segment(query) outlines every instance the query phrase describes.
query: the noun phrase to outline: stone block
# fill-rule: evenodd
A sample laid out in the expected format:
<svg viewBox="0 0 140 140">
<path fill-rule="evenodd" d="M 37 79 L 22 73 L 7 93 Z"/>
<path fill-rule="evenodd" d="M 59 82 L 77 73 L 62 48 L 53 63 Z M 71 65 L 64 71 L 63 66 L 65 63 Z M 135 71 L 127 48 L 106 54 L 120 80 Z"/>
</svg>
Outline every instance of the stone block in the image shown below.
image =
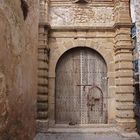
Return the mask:
<svg viewBox="0 0 140 140">
<path fill-rule="evenodd" d="M 43 132 L 41 133 L 47 132 L 47 130 L 49 126 L 48 127 L 49 122 L 47 118 L 46 120 L 37 120 L 36 123 L 37 128 L 37 132 L 39 133 Z"/>
<path fill-rule="evenodd" d="M 130 94 L 134 93 L 134 87 L 132 86 L 116 86 L 116 89 L 117 93 L 123 93 L 121 94 L 126 93 L 130 93 Z"/>
<path fill-rule="evenodd" d="M 120 70 L 125 69 L 126 69 L 126 70 L 131 68 L 132 70 L 133 66 L 133 65 L 132 61 L 121 61 L 123 62 L 119 62 L 115 64 L 115 69 L 117 70 L 122 69 Z"/>
<path fill-rule="evenodd" d="M 48 103 L 46 102 L 38 102 L 37 105 L 37 110 L 40 111 L 47 111 L 48 109 Z"/>
<path fill-rule="evenodd" d="M 116 102 L 115 98 L 109 98 L 108 101 L 108 120 L 115 120 L 116 116 Z"/>
<path fill-rule="evenodd" d="M 55 97 L 53 96 L 49 96 L 49 103 L 51 104 L 55 104 Z"/>
<path fill-rule="evenodd" d="M 109 86 L 115 86 L 115 77 L 109 77 L 108 82 Z"/>
<path fill-rule="evenodd" d="M 124 34 L 125 35 L 130 35 L 130 33 L 131 33 L 129 28 L 122 28 L 124 27 L 120 28 L 117 30 L 116 31 L 116 35 Z"/>
<path fill-rule="evenodd" d="M 134 79 L 133 78 L 121 77 L 119 78 L 117 78 L 115 82 L 116 82 L 116 86 L 120 86 L 118 85 L 123 86 L 133 86 L 134 82 Z"/>
<path fill-rule="evenodd" d="M 48 87 L 46 86 L 38 86 L 38 94 L 47 94 L 48 92 Z"/>
<path fill-rule="evenodd" d="M 115 70 L 115 63 L 113 62 L 111 63 L 109 63 L 108 68 L 109 73 L 110 72 L 114 72 Z"/>
<path fill-rule="evenodd" d="M 135 105 L 134 104 L 132 101 L 130 102 L 117 102 L 116 109 L 119 110 L 133 110 Z"/>
<path fill-rule="evenodd" d="M 134 99 L 134 95 L 133 94 L 129 94 L 125 93 L 126 94 L 117 94 L 116 97 L 116 101 L 123 102 L 132 102 Z"/>
<path fill-rule="evenodd" d="M 48 74 L 48 69 L 44 68 L 40 69 L 38 71 L 38 76 L 41 77 L 47 78 Z"/>
<path fill-rule="evenodd" d="M 116 39 L 115 37 L 116 42 L 125 40 L 126 41 L 130 41 L 131 39 L 129 34 L 120 34 L 116 35 Z"/>
<path fill-rule="evenodd" d="M 48 79 L 44 78 L 38 78 L 38 86 L 43 86 L 41 87 L 48 86 Z"/>
<path fill-rule="evenodd" d="M 48 70 L 48 63 L 47 62 L 39 61 L 38 66 L 38 68 L 47 68 Z"/>
<path fill-rule="evenodd" d="M 117 110 L 117 115 L 116 113 L 117 118 L 129 118 L 133 119 L 134 118 L 134 114 L 133 110 Z"/>
<path fill-rule="evenodd" d="M 132 42 L 129 40 L 130 41 L 126 40 L 120 40 L 116 42 L 116 47 L 119 46 L 123 46 L 124 49 L 125 47 L 125 45 L 127 49 L 128 46 L 132 46 Z"/>
<path fill-rule="evenodd" d="M 117 72 L 108 72 L 107 75 L 107 77 L 115 77 L 116 73 Z"/>
<path fill-rule="evenodd" d="M 122 131 L 125 132 L 123 131 L 127 132 L 131 132 L 135 131 L 136 125 L 136 123 L 134 119 L 117 119 L 116 122 L 117 120 L 117 124 L 121 131 L 122 133 Z"/>
<path fill-rule="evenodd" d="M 108 94 L 109 98 L 115 98 L 116 90 L 116 86 L 109 86 L 108 89 Z"/>
<path fill-rule="evenodd" d="M 38 111 L 37 114 L 37 118 L 40 119 L 47 119 L 48 117 L 48 112 L 46 111 Z"/>
<path fill-rule="evenodd" d="M 40 102 L 47 102 L 48 100 L 48 95 L 47 94 L 45 95 L 38 94 L 37 97 L 37 101 Z"/>
<path fill-rule="evenodd" d="M 115 75 L 116 78 L 123 77 L 133 77 L 134 73 L 133 70 L 128 69 L 130 70 L 124 69 L 126 70 L 118 70 L 116 73 L 116 77 Z"/>
</svg>

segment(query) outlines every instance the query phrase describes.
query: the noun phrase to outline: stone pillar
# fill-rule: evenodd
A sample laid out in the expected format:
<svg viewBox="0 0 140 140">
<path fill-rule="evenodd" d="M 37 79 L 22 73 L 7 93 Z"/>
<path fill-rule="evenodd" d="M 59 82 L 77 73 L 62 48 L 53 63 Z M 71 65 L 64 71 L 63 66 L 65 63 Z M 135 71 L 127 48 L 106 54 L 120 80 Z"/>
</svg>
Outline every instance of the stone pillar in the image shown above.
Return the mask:
<svg viewBox="0 0 140 140">
<path fill-rule="evenodd" d="M 129 38 L 129 35 L 130 33 L 128 28 L 122 28 L 117 30 L 116 40 L 115 55 L 115 62 L 116 80 L 116 95 L 117 107 L 117 111 L 116 118 L 117 116 L 117 121 L 119 125 L 120 126 L 126 130 L 133 130 L 135 127 L 134 114 L 133 110 L 134 104 L 133 106 L 134 97 L 133 92 L 134 94 L 133 79 L 133 66 L 132 62 L 133 58 L 132 53 L 132 47 L 131 42 Z M 124 39 L 125 36 L 125 41 Z"/>
<path fill-rule="evenodd" d="M 116 87 L 116 100 L 117 104 L 116 111 L 117 109 L 116 116 L 117 125 L 125 131 L 133 131 L 135 127 L 134 112 L 133 110 L 134 106 L 134 102 L 133 104 L 134 98 L 134 90 L 133 83 L 134 85 L 133 74 L 133 62 L 132 64 L 133 59 L 132 48 L 133 50 L 130 34 L 132 33 L 130 32 L 131 24 L 129 12 L 129 0 L 116 0 L 115 3 L 114 14 L 115 12 L 115 23 L 116 21 L 115 27 L 116 31 L 115 42 L 115 61 L 116 81 L 115 79 Z"/>
<path fill-rule="evenodd" d="M 42 132 L 46 131 L 48 124 L 48 73 L 49 55 L 48 38 L 49 25 L 48 22 L 48 8 L 49 2 L 46 0 L 40 0 L 40 14 L 39 31 L 39 39 L 38 56 L 38 85 L 37 110 L 37 130 L 38 132 Z"/>
<path fill-rule="evenodd" d="M 114 18 L 116 25 L 117 23 L 122 24 L 130 24 L 131 19 L 130 14 L 130 7 L 129 0 L 114 0 Z"/>
<path fill-rule="evenodd" d="M 129 9 L 129 0 L 116 0 L 115 3 L 114 13 L 115 17 L 115 23 L 116 21 L 115 27 L 116 31 L 115 42 L 115 61 L 116 81 L 116 99 L 117 105 L 116 110 L 116 120 L 119 127 L 126 131 L 133 131 L 135 127 L 134 112 L 133 110 L 134 106 L 134 102 L 133 104 L 134 98 L 134 90 L 133 83 L 134 85 L 133 74 L 133 62 L 132 64 L 133 59 L 132 48 L 133 50 L 130 34 L 131 34 L 130 30 L 131 26 L 131 23 Z"/>
</svg>

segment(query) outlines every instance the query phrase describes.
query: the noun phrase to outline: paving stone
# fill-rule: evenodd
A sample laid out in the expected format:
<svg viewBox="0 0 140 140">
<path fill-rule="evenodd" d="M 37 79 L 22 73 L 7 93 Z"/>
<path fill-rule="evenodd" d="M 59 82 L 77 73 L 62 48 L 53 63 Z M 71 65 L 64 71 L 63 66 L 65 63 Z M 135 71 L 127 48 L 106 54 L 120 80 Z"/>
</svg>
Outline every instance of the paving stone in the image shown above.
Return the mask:
<svg viewBox="0 0 140 140">
<path fill-rule="evenodd" d="M 34 140 L 140 140 L 140 138 L 129 138 L 127 137 L 125 138 L 116 134 L 104 134 L 98 135 L 100 134 L 83 133 L 41 133 L 37 134 L 37 135 Z"/>
</svg>

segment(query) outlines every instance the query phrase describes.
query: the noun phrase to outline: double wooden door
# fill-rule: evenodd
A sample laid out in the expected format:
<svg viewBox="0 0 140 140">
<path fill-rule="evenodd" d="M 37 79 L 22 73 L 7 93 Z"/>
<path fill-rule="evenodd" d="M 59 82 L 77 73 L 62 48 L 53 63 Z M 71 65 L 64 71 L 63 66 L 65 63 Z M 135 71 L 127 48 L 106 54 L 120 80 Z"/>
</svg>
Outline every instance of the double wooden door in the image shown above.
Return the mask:
<svg viewBox="0 0 140 140">
<path fill-rule="evenodd" d="M 107 77 L 106 79 L 107 74 L 107 70 L 105 62 L 101 56 L 95 51 L 92 50 L 92 49 L 80 47 L 71 50 L 65 53 L 60 59 L 57 65 L 56 69 L 56 73 L 55 106 L 55 118 L 56 124 L 67 124 L 71 125 L 80 124 L 91 124 L 106 123 L 107 119 Z"/>
</svg>

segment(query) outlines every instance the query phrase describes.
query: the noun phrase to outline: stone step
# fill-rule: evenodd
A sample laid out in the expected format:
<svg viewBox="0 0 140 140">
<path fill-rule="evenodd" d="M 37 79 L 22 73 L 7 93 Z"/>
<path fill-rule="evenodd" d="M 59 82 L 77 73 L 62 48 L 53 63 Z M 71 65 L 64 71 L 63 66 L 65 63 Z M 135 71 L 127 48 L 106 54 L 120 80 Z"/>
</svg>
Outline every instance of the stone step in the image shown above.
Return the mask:
<svg viewBox="0 0 140 140">
<path fill-rule="evenodd" d="M 113 133 L 118 133 L 118 129 L 116 127 L 107 125 L 105 128 L 105 126 L 101 127 L 103 126 L 96 126 L 98 125 L 92 126 L 89 125 L 89 126 L 72 127 L 61 127 L 49 128 L 47 132 L 50 133 L 86 133 L 99 134 L 110 133 L 108 134 Z"/>
<path fill-rule="evenodd" d="M 64 124 L 55 124 L 53 128 L 111 128 L 116 127 L 116 124 L 78 124 L 74 125 Z"/>
</svg>

